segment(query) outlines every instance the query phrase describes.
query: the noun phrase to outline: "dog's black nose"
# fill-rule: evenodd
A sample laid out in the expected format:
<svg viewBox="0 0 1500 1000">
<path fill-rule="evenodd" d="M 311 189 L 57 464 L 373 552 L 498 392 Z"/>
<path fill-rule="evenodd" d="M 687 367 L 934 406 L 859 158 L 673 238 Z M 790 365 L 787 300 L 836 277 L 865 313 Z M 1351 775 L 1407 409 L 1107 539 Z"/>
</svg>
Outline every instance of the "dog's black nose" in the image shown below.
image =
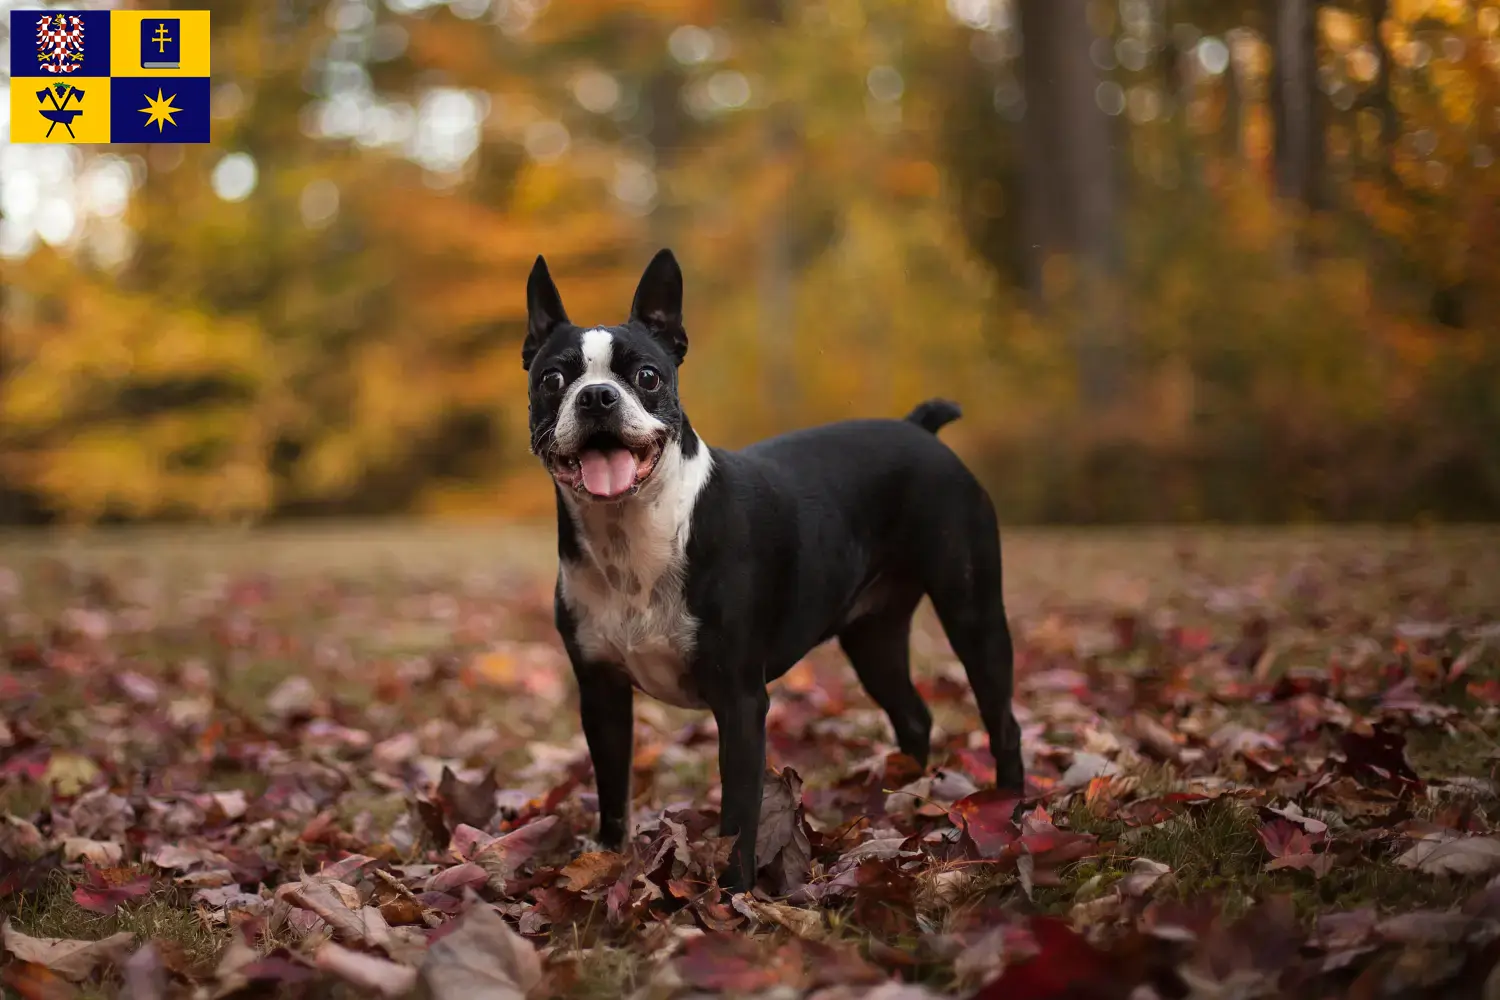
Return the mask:
<svg viewBox="0 0 1500 1000">
<path fill-rule="evenodd" d="M 613 408 L 619 401 L 619 394 L 615 387 L 606 383 L 587 385 L 581 389 L 578 396 L 577 403 L 579 410 L 586 414 L 598 415 L 606 412 Z"/>
</svg>

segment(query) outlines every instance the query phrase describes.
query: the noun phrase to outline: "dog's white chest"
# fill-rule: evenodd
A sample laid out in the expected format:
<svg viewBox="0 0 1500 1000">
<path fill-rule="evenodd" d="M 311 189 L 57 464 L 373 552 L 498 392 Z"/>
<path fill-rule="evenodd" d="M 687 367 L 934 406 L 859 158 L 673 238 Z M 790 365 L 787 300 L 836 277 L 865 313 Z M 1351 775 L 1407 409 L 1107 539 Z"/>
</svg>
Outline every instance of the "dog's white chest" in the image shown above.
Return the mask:
<svg viewBox="0 0 1500 1000">
<path fill-rule="evenodd" d="M 668 526 L 655 521 L 651 508 L 632 509 L 630 504 L 589 511 L 581 519 L 584 560 L 561 566 L 562 594 L 576 621 L 576 639 L 585 657 L 621 666 L 638 689 L 670 705 L 687 708 L 707 707 L 691 681 L 689 662 L 695 644 L 697 623 L 687 608 L 682 586 L 684 569 L 681 540 L 660 530 Z"/>
</svg>

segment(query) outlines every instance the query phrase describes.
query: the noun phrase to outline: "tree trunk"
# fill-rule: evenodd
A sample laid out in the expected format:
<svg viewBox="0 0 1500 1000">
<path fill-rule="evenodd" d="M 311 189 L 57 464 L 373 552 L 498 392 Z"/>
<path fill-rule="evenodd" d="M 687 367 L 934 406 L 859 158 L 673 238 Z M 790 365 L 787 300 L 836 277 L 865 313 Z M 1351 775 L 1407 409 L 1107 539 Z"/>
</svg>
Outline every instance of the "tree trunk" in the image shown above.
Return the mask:
<svg viewBox="0 0 1500 1000">
<path fill-rule="evenodd" d="M 1275 190 L 1280 198 L 1308 212 L 1324 208 L 1322 181 L 1324 155 L 1321 106 L 1317 83 L 1317 0 L 1275 0 L 1272 14 L 1274 62 L 1270 92 L 1275 147 L 1274 160 Z"/>
<path fill-rule="evenodd" d="M 779 187 L 762 220 L 758 291 L 760 336 L 764 385 L 763 398 L 767 403 L 772 424 L 777 433 L 794 425 L 800 396 L 797 375 L 794 279 L 791 240 L 790 197 L 798 144 L 798 130 L 790 109 L 783 105 L 774 105 L 767 113 L 765 142 L 766 155 Z"/>
<path fill-rule="evenodd" d="M 1233 33 L 1227 33 L 1224 40 L 1230 51 L 1224 74 L 1224 115 L 1221 133 L 1225 138 L 1225 153 L 1237 164 L 1243 164 L 1247 157 L 1247 151 L 1244 132 L 1245 87 L 1234 51 Z"/>
<path fill-rule="evenodd" d="M 1046 260 L 1061 253 L 1074 261 L 1076 316 L 1071 333 L 1085 409 L 1097 411 L 1111 403 L 1121 389 L 1120 315 L 1110 304 L 1110 293 L 1119 270 L 1116 216 L 1118 195 L 1113 122 L 1098 104 L 1099 75 L 1089 53 L 1094 36 L 1088 21 L 1088 0 L 1019 0 L 1023 41 L 1023 85 L 1025 94 L 1023 234 L 1027 242 L 1027 281 L 1034 301 L 1045 307 Z"/>
<path fill-rule="evenodd" d="M 757 268 L 759 337 L 762 361 L 763 397 L 773 429 L 779 432 L 794 425 L 800 400 L 796 351 L 795 268 L 793 245 L 791 196 L 800 148 L 800 128 L 794 106 L 774 95 L 764 118 L 764 150 L 777 187 L 762 219 L 760 255 Z M 772 38 L 787 29 L 787 0 L 747 0 L 746 13 Z"/>
<path fill-rule="evenodd" d="M 1387 179 L 1394 180 L 1395 174 L 1394 168 L 1396 147 L 1401 134 L 1399 117 L 1392 96 L 1392 55 L 1386 43 L 1382 28 L 1389 14 L 1389 0 L 1372 0 L 1370 16 L 1371 42 L 1379 63 L 1371 98 L 1371 102 L 1380 120 L 1380 147 L 1381 171 Z"/>
</svg>

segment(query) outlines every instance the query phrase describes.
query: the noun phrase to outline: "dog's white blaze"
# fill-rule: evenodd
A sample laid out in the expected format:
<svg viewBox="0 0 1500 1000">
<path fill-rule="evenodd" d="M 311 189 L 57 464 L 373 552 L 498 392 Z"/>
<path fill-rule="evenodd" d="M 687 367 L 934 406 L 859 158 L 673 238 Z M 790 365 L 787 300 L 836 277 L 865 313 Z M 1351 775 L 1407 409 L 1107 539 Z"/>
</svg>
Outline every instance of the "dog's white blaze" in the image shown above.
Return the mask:
<svg viewBox="0 0 1500 1000">
<path fill-rule="evenodd" d="M 618 378 L 612 369 L 614 336 L 607 330 L 596 328 L 585 331 L 580 342 L 584 361 L 584 373 L 568 388 L 560 407 L 555 436 L 559 450 L 572 453 L 580 444 L 581 425 L 577 413 L 577 397 L 586 386 L 604 383 L 612 384 L 619 392 L 621 411 L 620 424 L 621 434 L 629 445 L 641 445 L 665 429 L 665 425 L 645 410 L 633 389 Z"/>
<path fill-rule="evenodd" d="M 583 551 L 581 562 L 561 564 L 562 596 L 577 620 L 576 638 L 585 657 L 621 666 L 641 690 L 662 701 L 680 707 L 707 707 L 687 680 L 689 659 L 695 646 L 698 624 L 688 610 L 683 589 L 692 512 L 713 468 L 709 448 L 700 441 L 696 455 L 685 459 L 678 441 L 665 445 L 654 474 L 637 495 L 612 505 L 592 503 L 564 494 Z M 625 538 L 623 550 L 617 540 Z"/>
<path fill-rule="evenodd" d="M 613 381 L 613 374 L 611 369 L 613 350 L 613 335 L 607 330 L 596 328 L 585 332 L 582 337 L 581 348 L 585 363 L 585 371 L 581 382 Z"/>
</svg>

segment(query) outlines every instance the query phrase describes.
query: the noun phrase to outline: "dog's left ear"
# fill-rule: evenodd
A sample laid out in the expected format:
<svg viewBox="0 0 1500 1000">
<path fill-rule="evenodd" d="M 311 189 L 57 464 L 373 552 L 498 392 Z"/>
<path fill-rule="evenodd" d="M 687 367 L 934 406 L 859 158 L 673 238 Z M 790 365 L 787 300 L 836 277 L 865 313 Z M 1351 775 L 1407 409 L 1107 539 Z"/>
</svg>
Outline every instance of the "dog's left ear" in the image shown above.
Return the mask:
<svg viewBox="0 0 1500 1000">
<path fill-rule="evenodd" d="M 630 319 L 644 324 L 673 355 L 680 365 L 687 351 L 687 338 L 682 322 L 683 280 L 681 270 L 670 249 L 662 249 L 655 256 L 645 270 L 635 294 Z"/>
</svg>

